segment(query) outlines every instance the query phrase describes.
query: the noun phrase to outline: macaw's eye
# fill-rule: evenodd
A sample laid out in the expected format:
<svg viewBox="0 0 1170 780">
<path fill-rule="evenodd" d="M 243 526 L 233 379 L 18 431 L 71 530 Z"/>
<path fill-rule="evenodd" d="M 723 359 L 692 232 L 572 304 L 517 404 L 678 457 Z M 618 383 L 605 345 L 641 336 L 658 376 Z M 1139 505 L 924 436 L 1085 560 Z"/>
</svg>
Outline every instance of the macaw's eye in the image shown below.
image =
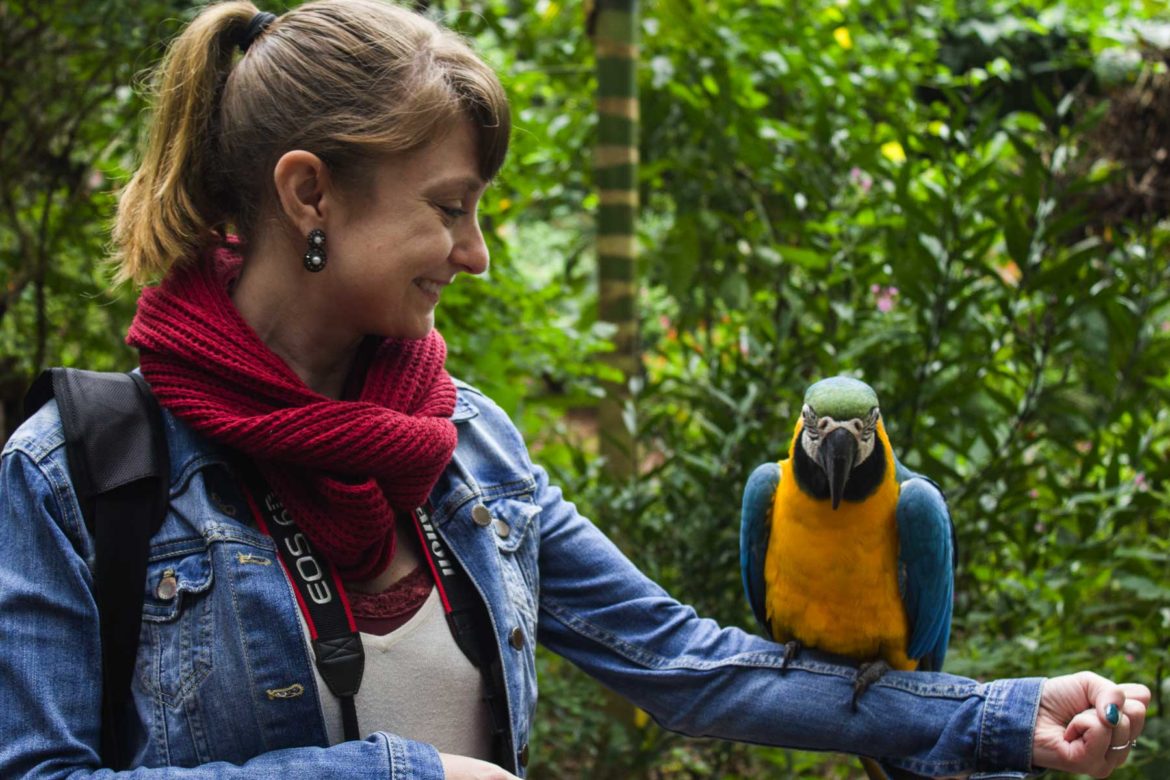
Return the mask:
<svg viewBox="0 0 1170 780">
<path fill-rule="evenodd" d="M 809 406 L 805 405 L 802 410 L 804 429 L 807 435 L 811 439 L 816 439 L 819 434 L 817 427 L 817 420 L 816 415 Z"/>
</svg>

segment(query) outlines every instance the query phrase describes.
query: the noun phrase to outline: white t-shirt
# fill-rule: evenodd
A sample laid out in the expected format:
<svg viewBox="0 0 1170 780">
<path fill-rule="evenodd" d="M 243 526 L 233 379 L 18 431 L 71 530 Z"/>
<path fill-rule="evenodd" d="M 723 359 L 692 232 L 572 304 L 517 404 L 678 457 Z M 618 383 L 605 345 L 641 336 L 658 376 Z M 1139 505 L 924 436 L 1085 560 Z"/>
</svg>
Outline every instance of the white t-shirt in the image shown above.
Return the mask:
<svg viewBox="0 0 1170 780">
<path fill-rule="evenodd" d="M 448 626 L 437 589 L 433 588 L 417 613 L 397 629 L 384 636 L 361 633 L 365 657 L 364 675 L 355 702 L 360 730 L 363 736 L 378 731 L 432 744 L 441 752 L 491 760 L 490 710 L 485 699 L 485 687 L 482 675 L 460 650 Z M 343 733 L 340 703 L 313 667 L 323 707 L 330 744 L 343 742 Z"/>
</svg>

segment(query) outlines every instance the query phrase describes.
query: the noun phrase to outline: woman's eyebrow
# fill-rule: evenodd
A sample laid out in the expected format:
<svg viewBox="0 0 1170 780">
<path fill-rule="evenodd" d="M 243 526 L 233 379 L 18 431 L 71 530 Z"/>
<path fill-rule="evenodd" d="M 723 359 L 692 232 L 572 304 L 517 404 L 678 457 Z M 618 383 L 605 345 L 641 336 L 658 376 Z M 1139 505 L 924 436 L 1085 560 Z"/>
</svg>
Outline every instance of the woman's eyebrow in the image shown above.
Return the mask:
<svg viewBox="0 0 1170 780">
<path fill-rule="evenodd" d="M 485 182 L 477 176 L 471 175 L 467 176 L 457 176 L 442 178 L 426 184 L 425 188 L 427 191 L 446 190 L 457 190 L 465 192 L 473 192 L 481 190 L 485 187 Z"/>
</svg>

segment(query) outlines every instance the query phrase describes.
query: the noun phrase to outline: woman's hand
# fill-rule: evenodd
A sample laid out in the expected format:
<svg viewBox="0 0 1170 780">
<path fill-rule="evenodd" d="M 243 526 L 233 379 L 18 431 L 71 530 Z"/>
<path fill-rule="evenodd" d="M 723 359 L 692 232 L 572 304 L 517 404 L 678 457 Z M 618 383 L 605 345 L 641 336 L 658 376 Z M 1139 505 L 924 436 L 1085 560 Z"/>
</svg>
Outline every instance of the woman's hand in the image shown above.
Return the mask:
<svg viewBox="0 0 1170 780">
<path fill-rule="evenodd" d="M 1117 684 L 1091 671 L 1047 679 L 1043 685 L 1033 744 L 1033 762 L 1035 766 L 1105 778 L 1125 761 L 1144 727 L 1146 710 L 1151 698 L 1150 689 L 1140 684 Z"/>
<path fill-rule="evenodd" d="M 517 777 L 496 765 L 485 761 L 464 756 L 440 753 L 440 757 L 446 780 L 520 780 Z"/>
</svg>

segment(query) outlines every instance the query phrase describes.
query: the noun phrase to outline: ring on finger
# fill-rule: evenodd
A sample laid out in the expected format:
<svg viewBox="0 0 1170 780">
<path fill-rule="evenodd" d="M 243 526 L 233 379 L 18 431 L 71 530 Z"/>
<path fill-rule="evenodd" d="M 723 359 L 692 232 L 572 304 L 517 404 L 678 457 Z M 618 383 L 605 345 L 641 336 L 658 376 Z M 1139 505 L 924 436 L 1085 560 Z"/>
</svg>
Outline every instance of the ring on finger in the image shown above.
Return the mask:
<svg viewBox="0 0 1170 780">
<path fill-rule="evenodd" d="M 1122 745 L 1110 746 L 1109 750 L 1124 750 L 1134 748 L 1137 744 L 1137 739 L 1133 739 L 1128 742 Z"/>
</svg>

